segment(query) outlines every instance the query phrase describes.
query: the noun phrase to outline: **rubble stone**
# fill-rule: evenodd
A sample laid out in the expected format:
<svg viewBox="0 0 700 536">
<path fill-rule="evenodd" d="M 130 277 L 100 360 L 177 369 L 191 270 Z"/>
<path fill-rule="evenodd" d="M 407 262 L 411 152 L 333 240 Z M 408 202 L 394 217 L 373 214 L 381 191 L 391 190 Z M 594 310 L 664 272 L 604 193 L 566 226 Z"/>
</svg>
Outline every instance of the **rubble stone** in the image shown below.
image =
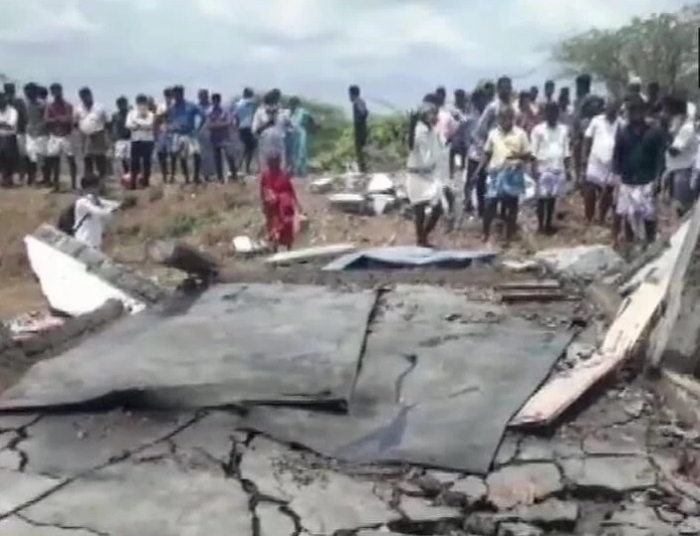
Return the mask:
<svg viewBox="0 0 700 536">
<path fill-rule="evenodd" d="M 466 504 L 471 505 L 478 503 L 486 497 L 488 491 L 485 482 L 481 478 L 471 475 L 457 481 L 450 487 L 449 492 L 462 497 Z"/>
<path fill-rule="evenodd" d="M 438 521 L 452 519 L 459 519 L 461 516 L 461 509 L 445 506 L 440 506 L 434 505 L 425 499 L 407 496 L 401 498 L 399 508 L 408 519 L 415 522 L 419 522 Z"/>
<path fill-rule="evenodd" d="M 561 461 L 561 466 L 567 479 L 580 489 L 597 491 L 614 495 L 620 495 L 624 493 L 647 488 L 653 486 L 656 481 L 656 475 L 652 466 L 648 459 L 644 457 L 604 456 L 605 457 L 572 458 Z"/>
<path fill-rule="evenodd" d="M 593 280 L 605 273 L 624 266 L 624 261 L 614 249 L 605 245 L 593 245 L 591 246 L 579 246 L 571 248 L 557 248 L 544 250 L 537 253 L 535 258 L 565 276 L 585 280 Z"/>
<path fill-rule="evenodd" d="M 527 505 L 546 498 L 562 490 L 564 486 L 559 471 L 553 463 L 534 463 L 518 466 L 507 466 L 489 475 L 486 482 L 488 489 L 488 501 L 500 510 L 508 510 L 520 505 Z"/>
<path fill-rule="evenodd" d="M 679 535 L 694 535 L 696 536 L 700 534 L 700 518 L 696 517 L 690 517 L 681 523 L 677 528 Z"/>
<path fill-rule="evenodd" d="M 579 517 L 579 508 L 578 504 L 571 502 L 566 502 L 556 499 L 549 499 L 543 502 L 531 505 L 521 506 L 512 511 L 503 513 L 498 515 L 497 519 L 508 521 L 519 521 L 550 529 L 569 530 L 573 529 Z"/>
<path fill-rule="evenodd" d="M 609 520 L 603 521 L 603 527 L 616 529 L 618 534 L 622 536 L 672 536 L 678 534 L 673 526 L 663 522 L 657 517 L 655 512 L 652 508 L 638 504 L 632 504 L 628 505 L 624 505 L 622 509 L 613 513 Z M 603 534 L 616 534 L 610 531 Z"/>
<path fill-rule="evenodd" d="M 499 526 L 498 532 L 498 536 L 541 536 L 545 533 L 540 529 L 531 525 L 523 523 L 504 523 Z"/>
</svg>

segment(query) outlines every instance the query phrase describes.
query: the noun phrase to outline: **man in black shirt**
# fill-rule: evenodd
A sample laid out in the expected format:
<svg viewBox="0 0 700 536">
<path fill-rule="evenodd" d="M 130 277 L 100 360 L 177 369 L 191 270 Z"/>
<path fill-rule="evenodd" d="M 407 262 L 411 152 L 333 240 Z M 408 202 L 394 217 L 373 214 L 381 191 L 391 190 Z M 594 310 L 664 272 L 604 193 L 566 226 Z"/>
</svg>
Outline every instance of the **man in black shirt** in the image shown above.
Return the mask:
<svg viewBox="0 0 700 536">
<path fill-rule="evenodd" d="M 28 165 L 26 155 L 26 140 L 27 118 L 27 105 L 25 101 L 17 95 L 16 86 L 14 83 L 4 83 L 4 92 L 7 97 L 8 103 L 16 109 L 18 115 L 17 130 L 17 142 L 18 152 L 17 171 L 21 180 L 27 179 Z"/>
<path fill-rule="evenodd" d="M 368 117 L 369 113 L 365 103 L 360 94 L 360 88 L 355 85 L 349 87 L 349 97 L 352 104 L 353 112 L 354 136 L 357 164 L 360 172 L 366 172 L 367 169 L 365 157 L 365 147 L 368 140 Z"/>
<path fill-rule="evenodd" d="M 657 231 L 656 216 L 656 197 L 665 159 L 666 135 L 662 128 L 646 119 L 647 103 L 638 95 L 631 95 L 626 102 L 628 115 L 626 124 L 618 130 L 614 147 L 612 167 L 618 186 L 616 208 L 616 216 L 613 227 L 614 239 L 617 244 L 622 222 L 625 221 L 625 234 L 628 242 L 633 242 L 635 237 L 644 233 L 648 245 L 655 240 Z"/>
</svg>

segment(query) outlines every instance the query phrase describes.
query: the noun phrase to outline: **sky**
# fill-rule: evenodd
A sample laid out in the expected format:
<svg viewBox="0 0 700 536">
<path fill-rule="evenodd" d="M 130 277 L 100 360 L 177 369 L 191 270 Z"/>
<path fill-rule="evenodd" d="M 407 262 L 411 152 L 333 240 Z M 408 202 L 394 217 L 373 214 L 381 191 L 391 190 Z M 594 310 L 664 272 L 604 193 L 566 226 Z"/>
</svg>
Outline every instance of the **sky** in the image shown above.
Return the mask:
<svg viewBox="0 0 700 536">
<path fill-rule="evenodd" d="M 0 66 L 5 74 L 20 81 L 62 82 L 69 97 L 85 84 L 92 88 L 97 99 L 110 105 L 121 93 L 132 99 L 139 91 L 159 96 L 166 85 L 183 84 L 192 98 L 198 88 L 208 88 L 229 97 L 239 93 L 245 85 L 261 89 L 278 87 L 284 92 L 344 105 L 348 84 L 359 84 L 369 104 L 375 108 L 408 107 L 437 85 L 470 90 L 478 80 L 509 74 L 518 86 L 529 87 L 557 74 L 557 68 L 548 61 L 549 50 L 559 39 L 595 27 L 601 28 L 621 25 L 633 17 L 682 7 L 684 0 L 129 0 L 0 0 Z"/>
</svg>

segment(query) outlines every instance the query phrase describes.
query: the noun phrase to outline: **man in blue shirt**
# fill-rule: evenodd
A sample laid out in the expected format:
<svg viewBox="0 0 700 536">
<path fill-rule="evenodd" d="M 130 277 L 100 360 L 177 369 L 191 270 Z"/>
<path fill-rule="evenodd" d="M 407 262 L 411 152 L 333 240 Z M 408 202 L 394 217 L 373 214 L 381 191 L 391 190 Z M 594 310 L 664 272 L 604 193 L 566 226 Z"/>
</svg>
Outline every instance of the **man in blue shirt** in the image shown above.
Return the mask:
<svg viewBox="0 0 700 536">
<path fill-rule="evenodd" d="M 232 114 L 238 128 L 240 139 L 243 145 L 244 152 L 243 157 L 245 173 L 250 175 L 251 169 L 251 165 L 255 152 L 257 143 L 256 136 L 252 128 L 254 117 L 258 107 L 258 102 L 251 88 L 245 88 L 243 92 L 242 98 L 238 100 L 232 108 Z"/>
<path fill-rule="evenodd" d="M 190 182 L 189 166 L 189 158 L 192 157 L 194 168 L 194 182 L 199 184 L 202 159 L 198 135 L 205 123 L 206 118 L 201 107 L 185 100 L 183 86 L 175 86 L 172 91 L 173 103 L 168 112 L 168 125 L 172 132 L 172 153 L 179 158 L 186 184 Z"/>
</svg>

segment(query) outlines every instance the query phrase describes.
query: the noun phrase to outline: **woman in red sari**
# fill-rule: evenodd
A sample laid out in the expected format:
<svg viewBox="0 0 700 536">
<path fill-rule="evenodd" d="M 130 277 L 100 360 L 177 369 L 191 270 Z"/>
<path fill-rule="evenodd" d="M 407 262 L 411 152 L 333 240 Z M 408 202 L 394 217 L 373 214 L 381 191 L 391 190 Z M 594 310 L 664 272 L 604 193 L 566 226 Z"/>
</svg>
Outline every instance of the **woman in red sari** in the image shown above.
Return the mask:
<svg viewBox="0 0 700 536">
<path fill-rule="evenodd" d="M 266 168 L 262 172 L 260 183 L 261 197 L 266 223 L 268 238 L 276 250 L 280 245 L 285 247 L 289 250 L 292 246 L 295 232 L 295 220 L 297 212 L 301 212 L 297 196 L 289 173 L 284 170 L 281 164 L 282 160 L 280 154 L 272 154 L 268 156 Z"/>
</svg>

